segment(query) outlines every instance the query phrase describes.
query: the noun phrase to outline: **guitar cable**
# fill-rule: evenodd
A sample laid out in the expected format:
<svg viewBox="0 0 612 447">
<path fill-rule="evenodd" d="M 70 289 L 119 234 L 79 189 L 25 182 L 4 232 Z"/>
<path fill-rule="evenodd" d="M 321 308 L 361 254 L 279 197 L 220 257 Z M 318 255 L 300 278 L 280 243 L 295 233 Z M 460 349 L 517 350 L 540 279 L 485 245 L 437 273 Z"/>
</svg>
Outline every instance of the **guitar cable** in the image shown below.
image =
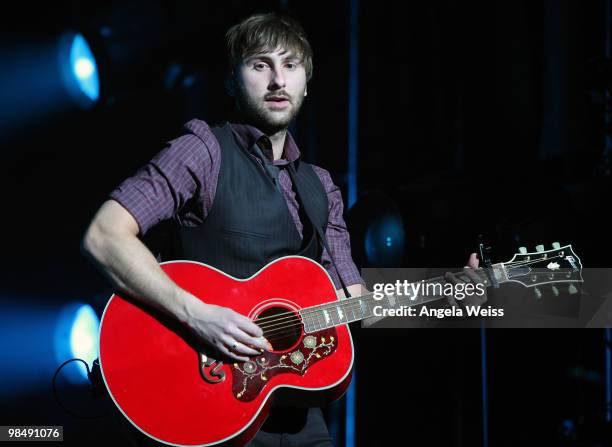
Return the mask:
<svg viewBox="0 0 612 447">
<path fill-rule="evenodd" d="M 59 397 L 56 384 L 57 377 L 63 367 L 72 362 L 79 361 L 83 363 L 87 371 L 87 376 L 89 380 L 89 390 L 92 395 L 99 395 L 100 391 L 104 389 L 101 379 L 99 359 L 95 359 L 91 371 L 87 362 L 79 358 L 72 358 L 62 363 L 55 372 L 52 379 L 52 388 L 54 397 L 59 406 L 68 414 L 73 417 L 79 419 L 97 419 L 109 416 L 109 411 L 99 415 L 81 415 L 74 412 L 65 406 Z"/>
</svg>

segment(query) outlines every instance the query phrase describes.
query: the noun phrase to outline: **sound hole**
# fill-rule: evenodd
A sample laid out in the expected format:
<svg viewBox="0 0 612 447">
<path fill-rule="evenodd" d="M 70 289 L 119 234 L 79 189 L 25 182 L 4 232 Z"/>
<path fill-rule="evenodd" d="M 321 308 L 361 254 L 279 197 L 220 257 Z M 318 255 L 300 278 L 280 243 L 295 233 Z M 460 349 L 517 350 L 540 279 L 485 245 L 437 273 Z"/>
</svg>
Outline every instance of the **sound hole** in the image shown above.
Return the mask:
<svg viewBox="0 0 612 447">
<path fill-rule="evenodd" d="M 264 332 L 264 336 L 272 345 L 274 351 L 283 351 L 291 349 L 299 340 L 302 332 L 302 322 L 297 313 L 289 309 L 280 307 L 272 307 L 267 309 L 257 316 L 254 322 L 260 326 Z"/>
</svg>

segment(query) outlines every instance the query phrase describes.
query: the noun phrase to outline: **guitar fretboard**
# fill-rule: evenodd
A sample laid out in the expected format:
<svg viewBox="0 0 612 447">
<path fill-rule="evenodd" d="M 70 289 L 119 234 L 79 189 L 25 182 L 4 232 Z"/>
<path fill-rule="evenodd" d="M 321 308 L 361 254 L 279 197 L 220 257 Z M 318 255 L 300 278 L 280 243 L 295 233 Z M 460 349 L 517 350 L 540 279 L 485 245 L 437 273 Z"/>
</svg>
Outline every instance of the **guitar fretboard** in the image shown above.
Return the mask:
<svg viewBox="0 0 612 447">
<path fill-rule="evenodd" d="M 305 332 L 309 333 L 361 320 L 375 316 L 375 308 L 388 309 L 399 309 L 403 307 L 411 307 L 447 298 L 443 293 L 412 294 L 412 287 L 407 287 L 402 295 L 391 295 L 383 294 L 382 298 L 376 300 L 374 292 L 360 296 L 343 299 L 303 309 L 299 312 L 303 322 Z M 422 287 L 426 285 L 438 285 L 440 291 L 447 282 L 443 275 L 426 280 L 420 281 Z M 481 278 L 484 284 L 489 287 L 490 281 L 484 268 L 474 270 Z M 454 275 L 460 279 L 472 280 L 463 272 L 458 272 Z M 428 287 L 427 291 L 436 290 L 436 287 Z"/>
</svg>

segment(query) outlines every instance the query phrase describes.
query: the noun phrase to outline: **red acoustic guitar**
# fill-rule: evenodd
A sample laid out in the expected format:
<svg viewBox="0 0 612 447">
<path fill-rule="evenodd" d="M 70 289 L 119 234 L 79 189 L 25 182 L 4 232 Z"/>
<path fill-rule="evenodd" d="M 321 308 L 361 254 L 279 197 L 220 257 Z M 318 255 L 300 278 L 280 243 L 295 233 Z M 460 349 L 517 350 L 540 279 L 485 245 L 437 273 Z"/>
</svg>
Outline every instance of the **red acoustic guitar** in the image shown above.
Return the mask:
<svg viewBox="0 0 612 447">
<path fill-rule="evenodd" d="M 337 300 L 334 286 L 327 272 L 318 264 L 307 258 L 292 256 L 277 259 L 248 279 L 239 280 L 209 266 L 195 262 L 175 261 L 160 264 L 168 276 L 180 286 L 205 302 L 228 307 L 250 318 L 263 329 L 264 335 L 273 345 L 273 352 L 266 351 L 246 362 L 233 363 L 202 346 L 175 320 L 154 311 L 135 300 L 113 295 L 106 307 L 100 326 L 100 363 L 104 381 L 114 402 L 130 422 L 149 437 L 166 444 L 184 446 L 202 446 L 222 444 L 242 446 L 252 439 L 267 417 L 272 399 L 307 406 L 321 405 L 342 396 L 350 383 L 353 360 L 353 344 L 347 323 L 374 316 L 376 307 L 396 308 L 403 305 L 412 306 L 442 298 L 433 296 L 373 298 L 373 294 Z M 508 282 L 518 282 L 529 288 L 544 284 L 558 285 L 569 282 L 570 293 L 575 293 L 574 283 L 582 282 L 580 261 L 569 246 L 562 247 L 556 242 L 553 250 L 545 251 L 539 246 L 537 252 L 529 253 L 523 248 L 510 262 L 491 265 L 487 274 L 483 268 L 477 270 L 487 286 Z M 445 282 L 443 276 L 426 282 Z"/>
<path fill-rule="evenodd" d="M 261 327 L 274 349 L 246 362 L 233 363 L 199 346 L 182 327 L 170 318 L 152 311 L 136 301 L 113 295 L 105 310 L 100 326 L 100 363 L 105 383 L 115 403 L 130 422 L 151 438 L 171 445 L 212 445 L 221 443 L 244 445 L 254 436 L 267 417 L 272 393 L 281 387 L 284 393 L 274 392 L 274 398 L 287 399 L 309 406 L 320 405 L 341 397 L 350 383 L 353 360 L 353 345 L 347 323 L 356 319 L 355 309 L 337 300 L 335 289 L 327 273 L 319 264 L 303 257 L 285 257 L 270 263 L 250 279 L 238 280 L 210 266 L 194 262 L 179 261 L 162 263 L 161 267 L 178 285 L 208 303 L 228 307 L 250 318 Z"/>
</svg>

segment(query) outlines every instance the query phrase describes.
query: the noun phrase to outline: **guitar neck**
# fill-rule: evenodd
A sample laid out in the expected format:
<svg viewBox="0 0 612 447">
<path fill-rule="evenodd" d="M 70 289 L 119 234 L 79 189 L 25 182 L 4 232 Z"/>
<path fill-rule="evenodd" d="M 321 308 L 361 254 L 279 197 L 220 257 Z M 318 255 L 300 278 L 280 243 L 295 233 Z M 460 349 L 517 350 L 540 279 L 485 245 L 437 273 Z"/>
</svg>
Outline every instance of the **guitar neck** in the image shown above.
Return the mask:
<svg viewBox="0 0 612 447">
<path fill-rule="evenodd" d="M 405 283 L 401 294 L 393 295 L 370 293 L 360 296 L 348 298 L 310 307 L 300 310 L 300 315 L 304 324 L 305 332 L 310 333 L 340 325 L 362 320 L 375 316 L 375 308 L 382 309 L 397 309 L 419 305 L 443 299 L 447 297 L 442 291 L 447 282 L 444 276 L 439 276 L 428 279 L 411 283 Z M 481 278 L 486 287 L 490 287 L 491 283 L 486 269 L 473 269 Z M 454 273 L 457 278 L 473 281 L 462 271 Z M 501 264 L 491 266 L 494 272 Z M 426 294 L 418 292 L 426 289 Z"/>
</svg>

